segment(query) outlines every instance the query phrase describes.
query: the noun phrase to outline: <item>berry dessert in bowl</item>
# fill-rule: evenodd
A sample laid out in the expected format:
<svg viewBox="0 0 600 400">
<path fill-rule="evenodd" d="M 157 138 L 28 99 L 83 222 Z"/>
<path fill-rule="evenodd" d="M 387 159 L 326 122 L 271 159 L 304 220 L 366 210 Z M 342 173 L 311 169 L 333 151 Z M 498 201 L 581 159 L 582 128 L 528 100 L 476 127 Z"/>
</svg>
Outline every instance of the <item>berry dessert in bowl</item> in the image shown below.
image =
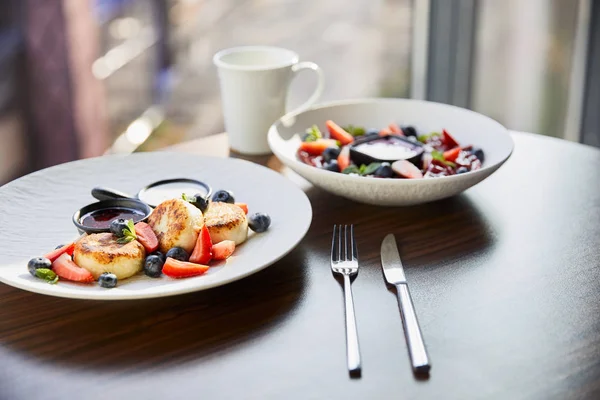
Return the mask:
<svg viewBox="0 0 600 400">
<path fill-rule="evenodd" d="M 499 168 L 509 157 L 513 148 L 513 142 L 507 130 L 497 122 L 478 113 L 452 106 L 424 101 L 397 99 L 366 99 L 336 102 L 314 107 L 306 111 L 285 116 L 271 126 L 268 137 L 272 151 L 287 166 L 315 185 L 333 193 L 363 203 L 388 206 L 417 204 L 453 196 L 480 182 Z"/>
</svg>

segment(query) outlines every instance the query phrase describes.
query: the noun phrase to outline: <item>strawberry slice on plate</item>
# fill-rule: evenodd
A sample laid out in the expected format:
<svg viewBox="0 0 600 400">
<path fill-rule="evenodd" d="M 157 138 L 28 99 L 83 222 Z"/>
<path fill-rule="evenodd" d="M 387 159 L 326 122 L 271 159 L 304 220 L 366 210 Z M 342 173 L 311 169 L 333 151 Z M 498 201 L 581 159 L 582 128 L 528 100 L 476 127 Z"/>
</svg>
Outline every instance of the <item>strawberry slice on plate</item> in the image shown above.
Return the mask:
<svg viewBox="0 0 600 400">
<path fill-rule="evenodd" d="M 396 135 L 405 136 L 401 128 L 395 123 L 391 123 L 388 127 L 389 131 L 391 131 L 391 133 Z"/>
<path fill-rule="evenodd" d="M 444 144 L 448 149 L 452 149 L 460 146 L 458 142 L 447 130 L 443 129 L 442 134 L 442 139 Z"/>
<path fill-rule="evenodd" d="M 332 139 L 320 139 L 310 142 L 301 142 L 299 149 L 311 155 L 317 156 L 322 154 L 325 149 L 329 147 L 337 147 L 337 142 Z"/>
<path fill-rule="evenodd" d="M 196 276 L 204 274 L 209 268 L 209 266 L 188 262 L 181 261 L 168 257 L 165 262 L 162 272 L 166 275 L 173 278 L 183 278 Z"/>
<path fill-rule="evenodd" d="M 337 160 L 340 172 L 341 171 L 342 171 L 349 166 L 351 162 L 350 157 L 350 147 L 347 146 L 343 148 L 338 156 Z"/>
<path fill-rule="evenodd" d="M 87 270 L 78 266 L 71 258 L 71 256 L 65 253 L 64 253 L 56 259 L 52 264 L 52 269 L 60 278 L 71 281 L 85 283 L 92 282 L 95 280 L 92 274 Z"/>
<path fill-rule="evenodd" d="M 422 172 L 415 165 L 410 162 L 406 160 L 399 160 L 394 162 L 391 166 L 394 172 L 398 175 L 404 178 L 410 179 L 423 178 Z"/>
<path fill-rule="evenodd" d="M 44 257 L 48 259 L 52 262 L 53 262 L 63 254 L 65 254 L 72 255 L 74 250 L 75 244 L 75 242 L 72 242 L 52 251 L 45 255 Z"/>
<path fill-rule="evenodd" d="M 454 162 L 458 157 L 460 152 L 462 149 L 459 147 L 455 147 L 455 148 L 448 150 L 443 153 L 443 156 L 446 161 Z"/>
<path fill-rule="evenodd" d="M 205 224 L 203 226 L 198 236 L 196 244 L 192 253 L 189 259 L 191 263 L 203 264 L 207 264 L 213 257 L 212 250 L 213 245 L 211 239 L 210 234 Z"/>
<path fill-rule="evenodd" d="M 330 137 L 338 141 L 343 145 L 346 145 L 354 142 L 354 137 L 348 132 L 342 128 L 333 121 L 331 120 L 326 121 L 326 126 L 330 134 Z"/>
<path fill-rule="evenodd" d="M 144 247 L 147 253 L 152 253 L 158 249 L 159 243 L 157 238 L 154 232 L 150 226 L 144 222 L 138 222 L 135 226 L 135 230 L 137 239 Z"/>
<path fill-rule="evenodd" d="M 235 241 L 229 240 L 224 240 L 212 246 L 213 260 L 224 260 L 230 257 L 233 253 L 235 249 Z"/>
</svg>

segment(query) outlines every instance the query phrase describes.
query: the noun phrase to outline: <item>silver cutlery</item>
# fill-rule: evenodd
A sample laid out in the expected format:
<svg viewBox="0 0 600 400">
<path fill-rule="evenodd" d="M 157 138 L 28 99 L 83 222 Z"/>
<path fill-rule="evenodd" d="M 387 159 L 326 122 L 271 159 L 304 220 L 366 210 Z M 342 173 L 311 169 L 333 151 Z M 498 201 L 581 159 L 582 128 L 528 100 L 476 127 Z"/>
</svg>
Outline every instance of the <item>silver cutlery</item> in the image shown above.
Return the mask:
<svg viewBox="0 0 600 400">
<path fill-rule="evenodd" d="M 343 277 L 344 287 L 345 309 L 346 335 L 347 365 L 350 373 L 358 373 L 361 368 L 361 361 L 359 347 L 357 330 L 351 284 L 351 279 L 357 275 L 358 271 L 358 259 L 356 243 L 354 239 L 354 234 L 353 225 L 337 226 L 334 225 L 331 252 L 331 268 L 333 273 Z"/>
<path fill-rule="evenodd" d="M 431 367 L 411 297 L 396 243 L 394 234 L 389 234 L 384 239 L 381 246 L 381 259 L 385 278 L 388 282 L 396 287 L 398 301 L 400 309 L 408 349 L 413 370 L 418 373 L 428 373 Z"/>
</svg>

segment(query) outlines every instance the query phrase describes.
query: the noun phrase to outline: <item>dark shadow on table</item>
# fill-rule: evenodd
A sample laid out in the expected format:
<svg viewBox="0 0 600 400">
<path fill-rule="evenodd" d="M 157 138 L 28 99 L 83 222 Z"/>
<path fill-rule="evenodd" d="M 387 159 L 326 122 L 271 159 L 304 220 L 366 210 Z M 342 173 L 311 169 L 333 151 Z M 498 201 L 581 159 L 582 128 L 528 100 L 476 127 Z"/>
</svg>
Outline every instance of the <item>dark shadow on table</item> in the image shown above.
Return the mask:
<svg viewBox="0 0 600 400">
<path fill-rule="evenodd" d="M 305 251 L 302 244 L 276 264 L 247 278 L 214 289 L 177 296 L 155 299 L 124 301 L 91 301 L 64 299 L 32 294 L 26 296 L 32 310 L 56 310 L 51 319 L 44 320 L 16 315 L 8 307 L 1 311 L 3 316 L 0 344 L 51 363 L 93 370 L 114 370 L 186 363 L 221 352 L 236 351 L 236 347 L 267 334 L 293 316 L 305 292 L 306 282 Z M 36 321 L 24 326 L 20 321 Z"/>
</svg>

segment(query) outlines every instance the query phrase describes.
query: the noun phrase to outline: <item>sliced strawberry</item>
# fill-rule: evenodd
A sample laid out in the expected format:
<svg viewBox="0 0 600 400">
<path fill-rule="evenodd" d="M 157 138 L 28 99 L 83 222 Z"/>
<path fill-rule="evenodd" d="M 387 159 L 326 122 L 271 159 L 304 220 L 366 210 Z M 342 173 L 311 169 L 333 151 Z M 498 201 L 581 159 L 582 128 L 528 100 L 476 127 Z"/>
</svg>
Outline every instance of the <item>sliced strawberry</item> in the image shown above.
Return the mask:
<svg viewBox="0 0 600 400">
<path fill-rule="evenodd" d="M 447 161 L 454 162 L 457 158 L 461 150 L 461 148 L 459 147 L 455 147 L 454 149 L 448 150 L 443 153 L 444 159 Z"/>
<path fill-rule="evenodd" d="M 69 255 L 72 255 L 74 250 L 75 244 L 75 242 L 72 242 L 52 251 L 45 255 L 44 257 L 48 259 L 52 262 L 53 262 L 60 256 L 65 253 Z"/>
<path fill-rule="evenodd" d="M 354 142 L 354 137 L 334 122 L 331 120 L 326 121 L 326 126 L 330 134 L 331 138 L 339 141 L 342 145 L 346 145 Z"/>
<path fill-rule="evenodd" d="M 72 281 L 79 282 L 92 282 L 95 280 L 92 274 L 87 270 L 76 265 L 74 261 L 72 260 L 70 255 L 64 253 L 56 259 L 52 264 L 52 270 L 61 278 Z"/>
<path fill-rule="evenodd" d="M 391 132 L 392 133 L 396 135 L 405 136 L 401 128 L 395 123 L 391 123 L 388 128 Z"/>
<path fill-rule="evenodd" d="M 381 129 L 379 133 L 379 136 L 384 136 L 391 135 L 393 132 L 389 129 L 391 128 L 387 127 L 382 129 Z"/>
<path fill-rule="evenodd" d="M 189 259 L 191 263 L 203 264 L 207 264 L 212 258 L 212 243 L 210 235 L 208 229 L 205 224 L 201 230 L 198 236 L 196 244 L 192 253 Z"/>
<path fill-rule="evenodd" d="M 224 240 L 212 246 L 213 260 L 224 260 L 230 257 L 233 253 L 235 249 L 235 242 L 231 240 Z"/>
<path fill-rule="evenodd" d="M 337 160 L 340 172 L 341 171 L 342 171 L 347 167 L 350 165 L 350 149 L 348 146 L 344 147 L 343 147 L 338 156 Z"/>
<path fill-rule="evenodd" d="M 312 142 L 302 142 L 299 149 L 311 155 L 321 155 L 326 148 L 331 147 L 337 147 L 337 143 L 336 140 L 330 139 L 319 139 Z"/>
<path fill-rule="evenodd" d="M 444 144 L 448 149 L 452 149 L 460 146 L 458 142 L 444 129 L 443 129 L 442 133 L 443 137 L 442 139 Z"/>
<path fill-rule="evenodd" d="M 138 222 L 135 226 L 136 236 L 137 234 L 137 239 L 144 247 L 147 253 L 151 253 L 157 250 L 159 245 L 158 240 L 154 232 L 150 226 L 144 222 Z"/>
<path fill-rule="evenodd" d="M 168 257 L 165 262 L 163 268 L 162 272 L 166 275 L 173 278 L 183 278 L 201 275 L 205 273 L 210 267 L 206 265 L 196 264 L 191 262 L 187 262 L 181 261 Z"/>
<path fill-rule="evenodd" d="M 399 160 L 394 162 L 391 166 L 394 172 L 400 176 L 408 179 L 423 178 L 422 172 L 415 165 L 410 162 L 406 160 Z"/>
<path fill-rule="evenodd" d="M 239 207 L 243 210 L 245 214 L 248 214 L 248 205 L 245 203 L 235 203 L 235 205 Z"/>
</svg>

